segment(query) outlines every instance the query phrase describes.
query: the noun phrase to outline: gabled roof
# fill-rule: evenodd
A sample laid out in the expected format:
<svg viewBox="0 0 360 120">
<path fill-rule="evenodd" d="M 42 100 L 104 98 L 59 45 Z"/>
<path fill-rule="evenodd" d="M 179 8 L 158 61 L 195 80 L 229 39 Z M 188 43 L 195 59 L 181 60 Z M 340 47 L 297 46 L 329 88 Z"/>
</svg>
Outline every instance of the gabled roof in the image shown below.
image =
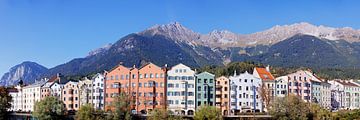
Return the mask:
<svg viewBox="0 0 360 120">
<path fill-rule="evenodd" d="M 345 86 L 359 87 L 359 86 L 353 83 L 349 82 L 347 82 L 339 80 L 334 80 L 337 82 Z"/>
<path fill-rule="evenodd" d="M 9 92 L 10 92 L 14 93 L 19 91 L 15 88 L 7 88 L 8 93 Z"/>
<path fill-rule="evenodd" d="M 203 74 L 207 74 L 211 76 L 215 77 L 215 75 L 210 73 L 206 71 L 203 72 L 195 75 L 198 76 Z"/>
<path fill-rule="evenodd" d="M 275 80 L 275 79 L 271 73 L 264 68 L 255 67 L 255 69 L 257 72 L 259 76 L 262 80 Z"/>
</svg>

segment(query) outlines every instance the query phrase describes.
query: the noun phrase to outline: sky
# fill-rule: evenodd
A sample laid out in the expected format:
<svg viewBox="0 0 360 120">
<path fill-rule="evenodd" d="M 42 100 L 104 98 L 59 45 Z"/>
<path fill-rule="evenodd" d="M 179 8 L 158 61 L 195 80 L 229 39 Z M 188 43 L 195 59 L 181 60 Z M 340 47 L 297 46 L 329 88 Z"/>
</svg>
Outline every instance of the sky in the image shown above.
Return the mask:
<svg viewBox="0 0 360 120">
<path fill-rule="evenodd" d="M 263 0 L 158 0 L 48 0 L 0 0 L 0 76 L 12 67 L 25 61 L 33 61 L 49 68 L 65 63 L 75 58 L 85 57 L 89 51 L 103 46 L 109 43 L 114 43 L 122 37 L 128 34 L 138 32 L 157 24 L 167 24 L 176 21 L 196 32 L 205 34 L 215 29 L 220 30 L 228 30 L 236 33 L 245 34 L 251 33 L 268 29 L 275 25 L 280 25 L 291 24 L 301 22 L 308 22 L 312 24 L 329 26 L 334 27 L 351 27 L 355 29 L 360 29 L 360 0 Z"/>
</svg>

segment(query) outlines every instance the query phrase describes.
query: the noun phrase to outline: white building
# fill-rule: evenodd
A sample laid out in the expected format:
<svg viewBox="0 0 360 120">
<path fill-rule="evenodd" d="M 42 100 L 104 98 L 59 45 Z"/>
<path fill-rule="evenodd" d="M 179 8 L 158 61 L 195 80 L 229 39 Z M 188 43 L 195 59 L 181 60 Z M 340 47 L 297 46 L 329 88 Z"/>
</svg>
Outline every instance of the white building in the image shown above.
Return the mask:
<svg viewBox="0 0 360 120">
<path fill-rule="evenodd" d="M 187 66 L 182 64 L 179 64 L 174 66 L 167 72 L 168 76 L 167 83 L 167 91 L 168 109 L 172 111 L 176 114 L 189 115 L 193 115 L 195 111 L 195 71 L 191 70 L 191 68 Z"/>
<path fill-rule="evenodd" d="M 360 98 L 359 93 L 360 91 L 359 86 L 351 82 L 342 80 L 333 80 L 328 82 L 331 84 L 331 104 L 332 108 L 337 109 L 358 109 L 359 107 L 359 100 Z"/>
<path fill-rule="evenodd" d="M 234 75 L 229 77 L 230 81 L 231 81 L 230 86 L 230 107 L 232 114 L 236 114 L 240 112 L 250 112 L 254 111 L 257 112 L 261 112 L 263 111 L 263 107 L 261 98 L 257 89 L 259 88 L 262 83 L 262 80 L 257 77 L 253 76 L 253 75 L 246 72 L 239 75 L 236 75 L 236 70 L 234 74 Z"/>
<path fill-rule="evenodd" d="M 43 79 L 39 81 L 34 81 L 36 82 L 32 84 L 27 86 L 23 87 L 23 95 L 22 93 L 23 101 L 23 111 L 32 111 L 34 110 L 34 106 L 35 102 L 40 101 L 41 99 L 41 90 L 40 92 L 42 85 L 43 85 L 48 81 L 45 79 Z"/>
<path fill-rule="evenodd" d="M 275 95 L 277 97 L 284 97 L 288 95 L 288 76 L 279 76 L 281 77 L 277 77 L 276 80 L 276 85 L 275 92 L 276 90 Z"/>
<path fill-rule="evenodd" d="M 320 106 L 326 109 L 331 109 L 331 84 L 326 81 L 323 81 L 321 84 L 321 99 L 319 105 L 320 103 Z"/>
<path fill-rule="evenodd" d="M 100 73 L 98 73 L 91 79 L 93 80 L 92 91 L 93 95 L 92 93 L 92 103 L 95 109 L 102 110 L 104 110 L 104 75 Z"/>
<path fill-rule="evenodd" d="M 12 88 L 8 89 L 9 94 L 12 98 L 11 105 L 11 109 L 10 107 L 9 111 L 20 111 L 24 110 L 22 108 L 23 104 L 22 106 L 22 87 L 19 85 L 18 85 L 14 88 Z"/>
<path fill-rule="evenodd" d="M 92 102 L 92 84 L 93 86 L 92 82 L 94 81 L 88 79 L 86 76 L 83 80 L 79 81 L 78 88 L 79 86 L 80 102 L 80 106 L 87 104 L 91 104 Z"/>
</svg>

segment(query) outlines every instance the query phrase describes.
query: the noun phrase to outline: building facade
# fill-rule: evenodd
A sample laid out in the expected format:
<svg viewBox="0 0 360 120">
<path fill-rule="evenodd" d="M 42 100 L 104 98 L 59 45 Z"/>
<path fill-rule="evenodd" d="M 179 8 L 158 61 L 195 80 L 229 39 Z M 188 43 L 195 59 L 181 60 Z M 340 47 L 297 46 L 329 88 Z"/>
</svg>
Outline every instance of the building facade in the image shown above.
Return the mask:
<svg viewBox="0 0 360 120">
<path fill-rule="evenodd" d="M 235 71 L 234 75 L 229 77 L 230 81 L 231 81 L 230 86 L 231 89 L 230 94 L 230 105 L 231 113 L 233 114 L 237 114 L 241 112 L 262 112 L 263 110 L 263 106 L 261 98 L 259 93 L 257 89 L 262 85 L 262 80 L 259 78 L 252 75 L 247 72 L 243 73 L 237 76 Z"/>
<path fill-rule="evenodd" d="M 93 81 L 89 79 L 86 76 L 84 79 L 79 81 L 78 87 L 79 91 L 80 105 L 81 106 L 87 104 L 92 104 L 92 91 L 93 93 L 92 89 L 93 85 L 92 87 L 93 84 L 92 83 Z"/>
<path fill-rule="evenodd" d="M 108 72 L 105 72 L 106 79 L 105 82 L 105 110 L 108 111 L 112 109 L 113 109 L 113 102 L 117 101 L 116 100 L 116 97 L 118 97 L 120 93 L 129 94 L 129 92 L 137 91 L 135 90 L 136 89 L 131 87 L 128 85 L 132 82 L 130 76 L 131 75 L 130 68 L 128 68 L 120 64 L 119 65 L 115 67 Z M 135 73 L 133 78 L 137 78 L 137 73 Z M 100 84 L 102 83 L 97 82 Z"/>
<path fill-rule="evenodd" d="M 136 111 L 137 113 L 146 114 L 156 108 L 166 108 L 166 102 L 167 98 L 166 97 L 167 89 L 166 84 L 167 86 L 166 76 L 167 78 L 167 72 L 166 67 L 164 68 L 158 66 L 152 63 L 147 63 L 138 69 L 138 79 L 131 85 L 138 85 L 136 92 L 138 93 L 136 99 Z"/>
<path fill-rule="evenodd" d="M 230 81 L 227 77 L 223 76 L 216 78 L 216 84 L 215 91 L 216 89 L 215 96 L 215 106 L 221 110 L 223 115 L 229 115 L 230 111 L 229 109 L 230 105 Z"/>
<path fill-rule="evenodd" d="M 103 74 L 99 73 L 97 73 L 92 79 L 93 82 L 92 87 L 92 104 L 96 110 L 104 110 L 104 101 L 105 103 L 104 96 L 104 84 L 105 78 Z"/>
<path fill-rule="evenodd" d="M 172 67 L 172 68 L 167 71 L 167 101 L 168 109 L 175 113 L 175 114 L 184 115 L 193 115 L 195 111 L 195 71 L 191 70 L 191 68 L 183 64 L 179 64 Z"/>
<path fill-rule="evenodd" d="M 284 97 L 288 95 L 288 76 L 282 76 L 278 77 L 274 80 L 276 80 L 275 97 Z"/>
<path fill-rule="evenodd" d="M 288 84 L 289 90 L 289 94 L 292 94 L 298 96 L 302 99 L 307 102 L 311 102 L 312 98 L 311 99 L 312 91 L 311 78 L 310 74 L 306 73 L 309 72 L 304 70 L 300 70 L 293 73 L 287 75 L 289 79 L 289 86 Z"/>
<path fill-rule="evenodd" d="M 41 100 L 41 87 L 46 83 L 45 79 L 40 79 L 42 80 L 36 81 L 34 83 L 30 85 L 23 87 L 23 92 L 22 97 L 23 101 L 23 111 L 33 111 L 34 109 L 34 104 L 39 101 Z"/>
<path fill-rule="evenodd" d="M 198 107 L 202 105 L 207 105 L 214 106 L 215 104 L 215 75 L 212 74 L 207 72 L 203 72 L 201 73 L 196 75 L 196 106 Z"/>
<path fill-rule="evenodd" d="M 331 106 L 335 109 L 358 109 L 359 107 L 359 86 L 351 82 L 343 80 L 332 80 L 328 82 L 331 84 Z"/>
<path fill-rule="evenodd" d="M 79 109 L 80 105 L 80 101 L 79 97 L 80 97 L 79 91 L 79 87 L 78 84 L 80 84 L 76 81 L 70 81 L 65 84 L 63 89 L 62 90 L 62 99 L 67 110 L 70 111 L 77 111 Z"/>
</svg>

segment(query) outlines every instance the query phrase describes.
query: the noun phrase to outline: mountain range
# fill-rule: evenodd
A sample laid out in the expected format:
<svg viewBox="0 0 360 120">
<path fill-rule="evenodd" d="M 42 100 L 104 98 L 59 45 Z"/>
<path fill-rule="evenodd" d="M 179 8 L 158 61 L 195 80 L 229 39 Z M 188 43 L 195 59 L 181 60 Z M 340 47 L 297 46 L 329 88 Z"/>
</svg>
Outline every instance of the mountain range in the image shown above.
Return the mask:
<svg viewBox="0 0 360 120">
<path fill-rule="evenodd" d="M 65 75 L 84 75 L 110 69 L 121 62 L 127 67 L 138 66 L 146 62 L 152 62 L 160 66 L 166 65 L 171 66 L 179 63 L 183 63 L 192 67 L 201 67 L 207 65 L 226 65 L 227 63 L 239 61 L 254 61 L 277 66 L 292 67 L 297 67 L 301 66 L 322 68 L 335 67 L 343 68 L 346 67 L 360 67 L 360 30 L 356 30 L 348 27 L 342 28 L 335 28 L 323 26 L 318 26 L 303 22 L 290 25 L 275 26 L 267 30 L 250 34 L 238 34 L 225 30 L 215 30 L 207 34 L 201 34 L 193 31 L 185 27 L 177 22 L 164 25 L 156 25 L 138 33 L 132 33 L 122 38 L 116 42 L 94 50 L 90 52 L 86 57 L 74 59 L 68 62 L 40 72 L 31 73 L 34 77 L 39 75 L 42 77 L 54 75 L 59 72 Z M 14 76 L 11 68 L 9 73 L 3 76 L 0 83 L 15 81 L 16 77 L 10 79 L 8 76 Z M 20 76 L 30 84 L 32 78 Z"/>
</svg>

